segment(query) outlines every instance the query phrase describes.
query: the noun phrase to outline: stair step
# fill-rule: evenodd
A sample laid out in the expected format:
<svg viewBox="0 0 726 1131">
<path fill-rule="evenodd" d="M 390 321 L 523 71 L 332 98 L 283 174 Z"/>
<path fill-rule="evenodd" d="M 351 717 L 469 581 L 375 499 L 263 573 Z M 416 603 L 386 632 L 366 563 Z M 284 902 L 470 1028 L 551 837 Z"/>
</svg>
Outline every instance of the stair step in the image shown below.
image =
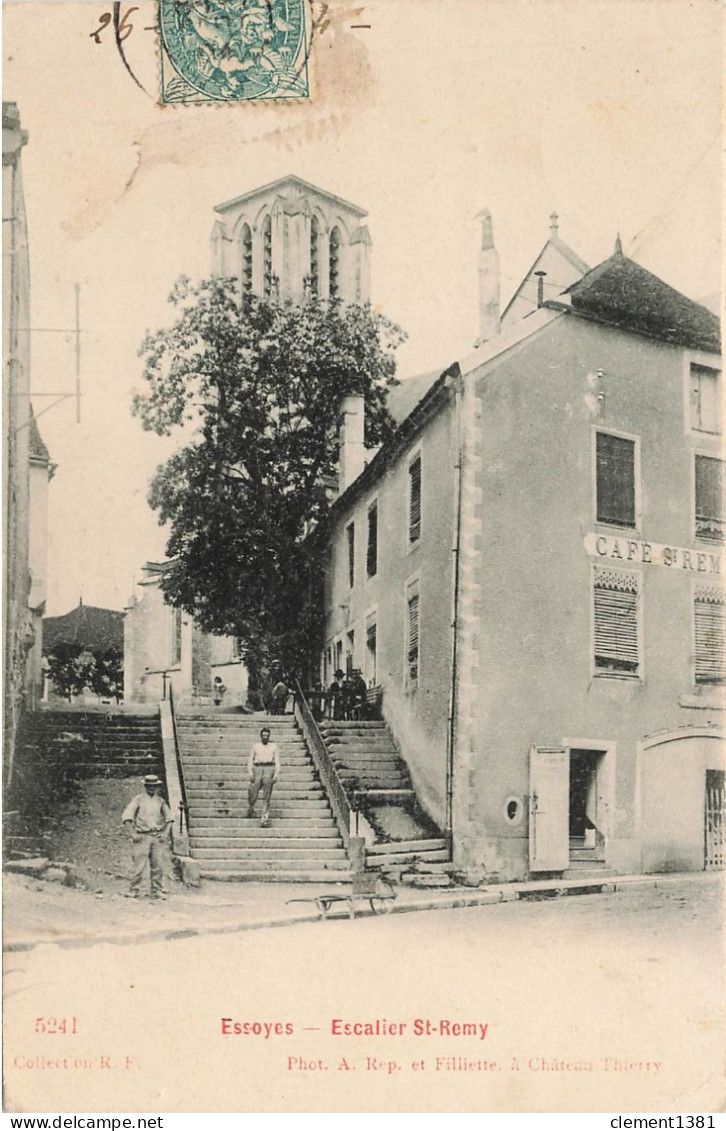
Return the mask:
<svg viewBox="0 0 726 1131">
<path fill-rule="evenodd" d="M 333 818 L 322 815 L 323 819 L 295 818 L 290 816 L 274 804 L 271 809 L 272 830 L 275 835 L 306 835 L 310 833 L 324 837 L 330 833 L 338 834 L 338 827 Z M 219 830 L 219 835 L 227 835 L 231 831 L 243 833 L 247 830 L 259 827 L 260 821 L 259 807 L 256 816 L 250 819 L 243 815 L 230 817 L 219 813 L 205 817 L 194 816 L 191 825 L 191 833 L 205 835 L 210 829 Z"/>
<path fill-rule="evenodd" d="M 227 827 L 217 825 L 202 827 L 195 823 L 189 832 L 193 843 L 203 843 L 209 847 L 215 847 L 218 842 L 236 841 L 241 839 L 250 838 L 289 842 L 294 847 L 293 842 L 301 841 L 303 847 L 311 841 L 327 844 L 340 841 L 339 830 L 334 826 L 323 828 L 302 828 L 298 825 L 281 827 L 279 818 L 272 814 L 270 827 L 261 827 L 259 818 L 250 821 L 236 822 Z"/>
<path fill-rule="evenodd" d="M 376 866 L 403 863 L 410 863 L 417 859 L 423 862 L 450 862 L 450 855 L 447 848 L 437 850 L 411 851 L 391 851 L 387 853 L 376 854 L 373 861 Z"/>
<path fill-rule="evenodd" d="M 327 733 L 335 733 L 340 732 L 377 730 L 387 732 L 386 724 L 378 720 L 324 720 L 318 724 L 322 732 Z"/>
<path fill-rule="evenodd" d="M 281 861 L 284 865 L 299 861 L 306 866 L 321 866 L 328 862 L 341 861 L 347 863 L 347 856 L 344 848 L 275 848 L 268 845 L 261 845 L 256 847 L 235 848 L 231 847 L 214 848 L 198 847 L 194 849 L 194 859 L 198 860 L 206 866 L 209 861 L 217 861 L 231 863 L 244 862 L 249 865 L 274 864 Z"/>
<path fill-rule="evenodd" d="M 196 856 L 198 850 L 218 850 L 236 855 L 241 851 L 252 849 L 268 849 L 273 852 L 293 850 L 320 851 L 327 855 L 329 849 L 342 850 L 342 843 L 339 836 L 324 838 L 312 836 L 304 837 L 286 835 L 276 837 L 266 836 L 272 829 L 257 828 L 258 836 L 241 836 L 203 837 L 192 833 L 191 840 L 192 850 Z"/>
<path fill-rule="evenodd" d="M 366 851 L 367 855 L 389 854 L 390 852 L 427 851 L 429 850 L 438 851 L 446 849 L 447 845 L 445 840 L 441 838 L 435 838 L 426 840 L 394 841 L 383 844 L 378 844 L 367 846 Z"/>
<path fill-rule="evenodd" d="M 306 867 L 278 869 L 262 869 L 258 866 L 251 868 L 216 868 L 206 862 L 201 871 L 201 877 L 206 880 L 247 882 L 308 883 L 341 883 L 341 891 L 347 888 L 348 866 L 342 867 L 334 866 L 330 868 L 310 868 Z M 315 905 L 311 903 L 311 908 L 315 911 Z"/>
</svg>

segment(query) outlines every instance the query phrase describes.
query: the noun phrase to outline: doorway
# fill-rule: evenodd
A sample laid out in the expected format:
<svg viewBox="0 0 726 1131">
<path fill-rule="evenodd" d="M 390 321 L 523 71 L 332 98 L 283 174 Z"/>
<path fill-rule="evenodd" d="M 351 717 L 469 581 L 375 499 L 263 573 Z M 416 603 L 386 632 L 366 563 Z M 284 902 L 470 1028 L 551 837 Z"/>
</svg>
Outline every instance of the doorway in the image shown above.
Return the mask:
<svg viewBox="0 0 726 1131">
<path fill-rule="evenodd" d="M 570 856 L 576 859 L 604 860 L 604 832 L 603 773 L 605 752 L 571 748 L 569 764 L 569 834 Z"/>
</svg>

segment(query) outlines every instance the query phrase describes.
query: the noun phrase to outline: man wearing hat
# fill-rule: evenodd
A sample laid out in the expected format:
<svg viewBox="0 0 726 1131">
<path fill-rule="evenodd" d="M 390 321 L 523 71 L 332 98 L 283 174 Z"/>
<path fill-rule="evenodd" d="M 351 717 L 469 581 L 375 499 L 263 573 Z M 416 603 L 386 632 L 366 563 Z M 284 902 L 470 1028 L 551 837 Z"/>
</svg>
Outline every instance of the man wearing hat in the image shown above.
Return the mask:
<svg viewBox="0 0 726 1131">
<path fill-rule="evenodd" d="M 170 808 L 161 793 L 163 783 L 158 776 L 151 774 L 143 778 L 144 791 L 136 795 L 123 812 L 122 822 L 131 832 L 133 869 L 129 894 L 132 898 L 138 898 L 147 860 L 150 872 L 151 899 L 165 899 L 163 884 L 166 867 L 166 847 L 169 841 L 173 818 Z"/>
</svg>

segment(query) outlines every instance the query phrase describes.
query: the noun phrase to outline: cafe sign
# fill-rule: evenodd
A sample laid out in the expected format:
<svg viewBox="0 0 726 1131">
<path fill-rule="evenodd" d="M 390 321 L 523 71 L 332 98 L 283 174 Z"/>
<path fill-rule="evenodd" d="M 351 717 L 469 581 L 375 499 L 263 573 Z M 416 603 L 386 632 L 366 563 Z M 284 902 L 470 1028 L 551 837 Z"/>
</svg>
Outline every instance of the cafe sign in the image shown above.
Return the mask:
<svg viewBox="0 0 726 1131">
<path fill-rule="evenodd" d="M 584 543 L 586 553 L 597 559 L 633 564 L 655 565 L 702 574 L 726 574 L 726 557 L 720 551 L 711 551 L 697 550 L 618 536 L 591 533 L 585 534 Z"/>
</svg>

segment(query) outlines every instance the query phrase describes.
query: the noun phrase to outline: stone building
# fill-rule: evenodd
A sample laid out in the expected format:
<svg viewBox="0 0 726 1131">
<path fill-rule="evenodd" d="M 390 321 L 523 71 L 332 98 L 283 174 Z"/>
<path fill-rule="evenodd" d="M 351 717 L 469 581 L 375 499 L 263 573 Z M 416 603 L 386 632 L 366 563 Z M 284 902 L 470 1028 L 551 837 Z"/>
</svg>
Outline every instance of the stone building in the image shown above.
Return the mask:
<svg viewBox="0 0 726 1131">
<path fill-rule="evenodd" d="M 215 210 L 219 215 L 212 232 L 212 269 L 215 274 L 239 278 L 241 296 L 252 293 L 265 297 L 275 293 L 282 298 L 301 299 L 306 289 L 322 298 L 362 303 L 368 301 L 370 293 L 370 239 L 367 227 L 361 223 L 366 211 L 294 176 L 288 176 L 217 206 Z"/>
<path fill-rule="evenodd" d="M 47 514 L 48 486 L 53 470 L 32 411 L 30 396 L 30 282 L 28 237 L 22 175 L 22 151 L 29 137 L 22 127 L 16 103 L 3 102 L 3 368 L 3 660 L 4 780 L 7 785 L 12 777 L 16 734 L 24 713 L 36 707 L 42 693 L 42 622 L 46 593 Z"/>
<path fill-rule="evenodd" d="M 134 595 L 124 611 L 123 639 L 124 655 L 124 698 L 127 703 L 153 703 L 167 697 L 169 687 L 173 688 L 175 703 L 201 702 L 229 706 L 245 706 L 249 679 L 236 640 L 228 636 L 215 636 L 201 631 L 191 617 L 165 603 L 161 582 L 168 563 L 146 562 L 138 585 L 138 595 Z"/>
<path fill-rule="evenodd" d="M 326 534 L 326 624 L 320 677 L 328 684 L 336 667 L 355 667 L 382 690 L 383 712 L 410 771 L 420 803 L 451 839 L 455 864 L 482 867 L 505 878 L 587 869 L 633 872 L 723 866 L 724 521 L 719 326 L 715 316 L 624 256 L 618 240 L 614 255 L 591 271 L 553 233 L 499 323 L 497 266 L 489 216 L 484 215 L 480 267 L 482 325 L 476 350 L 444 371 L 402 383 L 390 400 L 398 431 L 334 503 Z M 548 276 L 565 283 L 560 293 L 540 285 Z"/>
<path fill-rule="evenodd" d="M 361 208 L 291 175 L 217 206 L 211 240 L 213 273 L 238 278 L 242 302 L 246 294 L 299 300 L 307 293 L 347 302 L 366 302 L 370 291 L 370 236 L 362 221 L 366 214 Z M 249 678 L 234 637 L 205 634 L 185 615 L 165 604 L 160 583 L 166 564 L 148 562 L 143 569 L 139 597 L 132 600 L 125 612 L 125 699 L 130 702 L 158 700 L 169 681 L 180 699 L 215 702 L 221 685 L 223 705 L 245 705 Z M 345 477 L 350 481 L 363 469 L 363 419 L 352 401 L 345 416 L 347 433 Z"/>
</svg>

